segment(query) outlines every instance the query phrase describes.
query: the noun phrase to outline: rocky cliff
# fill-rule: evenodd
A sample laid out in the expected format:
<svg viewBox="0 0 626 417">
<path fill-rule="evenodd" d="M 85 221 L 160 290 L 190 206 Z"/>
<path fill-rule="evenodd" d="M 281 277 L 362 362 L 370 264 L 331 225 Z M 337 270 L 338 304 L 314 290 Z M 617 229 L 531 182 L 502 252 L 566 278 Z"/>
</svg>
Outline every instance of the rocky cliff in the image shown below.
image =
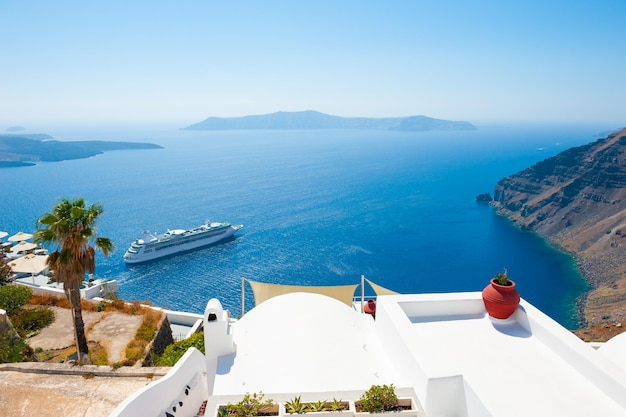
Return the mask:
<svg viewBox="0 0 626 417">
<path fill-rule="evenodd" d="M 593 288 L 584 302 L 584 319 L 591 324 L 606 320 L 622 320 L 626 318 L 626 128 L 593 143 L 570 149 L 538 163 L 523 171 L 501 180 L 495 188 L 493 203 L 499 213 L 505 215 L 524 229 L 533 231 L 545 237 L 551 243 L 575 256 L 583 273 Z"/>
</svg>

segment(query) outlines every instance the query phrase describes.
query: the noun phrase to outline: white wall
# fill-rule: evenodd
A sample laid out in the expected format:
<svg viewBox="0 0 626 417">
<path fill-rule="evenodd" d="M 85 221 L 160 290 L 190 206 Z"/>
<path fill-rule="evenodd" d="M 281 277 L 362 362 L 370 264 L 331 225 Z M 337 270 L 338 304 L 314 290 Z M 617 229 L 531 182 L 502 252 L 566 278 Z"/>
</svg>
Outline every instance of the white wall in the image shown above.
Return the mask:
<svg viewBox="0 0 626 417">
<path fill-rule="evenodd" d="M 192 347 L 188 350 L 167 375 L 160 379 L 151 383 L 122 402 L 108 417 L 116 417 L 164 416 L 166 412 L 175 417 L 191 417 L 196 415 L 203 401 L 209 399 L 205 379 L 205 359 L 201 352 Z"/>
</svg>

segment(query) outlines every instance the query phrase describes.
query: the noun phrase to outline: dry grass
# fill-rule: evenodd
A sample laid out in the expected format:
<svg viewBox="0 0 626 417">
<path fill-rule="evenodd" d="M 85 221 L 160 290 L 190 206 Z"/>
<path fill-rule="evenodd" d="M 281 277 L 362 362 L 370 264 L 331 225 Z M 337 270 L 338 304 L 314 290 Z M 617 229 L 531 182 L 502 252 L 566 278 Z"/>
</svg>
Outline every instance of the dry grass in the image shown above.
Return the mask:
<svg viewBox="0 0 626 417">
<path fill-rule="evenodd" d="M 137 301 L 128 302 L 118 299 L 97 302 L 91 300 L 81 299 L 81 309 L 85 311 L 94 311 L 98 312 L 103 311 L 116 311 L 132 315 L 143 314 L 147 310 L 152 310 L 145 307 L 152 304 L 148 301 L 141 302 Z M 54 306 L 65 308 L 70 308 L 70 304 L 66 297 L 50 295 L 34 294 L 29 301 L 29 304 L 37 305 Z"/>
<path fill-rule="evenodd" d="M 143 322 L 137 331 L 134 338 L 127 346 L 125 351 L 127 360 L 126 365 L 132 365 L 145 357 L 148 344 L 153 340 L 157 332 L 159 324 L 162 318 L 163 314 L 162 312 L 144 308 L 144 318 Z"/>
<path fill-rule="evenodd" d="M 148 307 L 151 303 L 134 301 L 129 303 L 118 299 L 98 302 L 82 299 L 81 304 L 82 310 L 87 311 L 100 312 L 102 316 L 98 322 L 110 312 L 119 312 L 131 315 L 143 315 L 143 321 L 136 333 L 134 338 L 127 346 L 125 351 L 126 359 L 110 366 L 118 367 L 124 365 L 131 366 L 145 357 L 147 348 L 156 335 L 163 313 Z M 31 297 L 29 304 L 33 305 L 54 306 L 62 308 L 70 308 L 70 304 L 66 297 L 36 294 Z M 92 363 L 98 365 L 108 365 L 108 353 L 105 347 L 94 341 L 89 341 L 89 356 Z M 66 357 L 76 352 L 75 346 L 71 346 L 65 349 L 47 351 L 40 356 L 43 361 L 54 363 L 63 362 Z M 86 329 L 87 333 L 97 322 Z"/>
<path fill-rule="evenodd" d="M 105 366 L 109 364 L 108 359 L 108 353 L 106 349 L 98 343 L 92 342 L 89 346 L 89 357 L 92 364 L 101 366 Z"/>
</svg>

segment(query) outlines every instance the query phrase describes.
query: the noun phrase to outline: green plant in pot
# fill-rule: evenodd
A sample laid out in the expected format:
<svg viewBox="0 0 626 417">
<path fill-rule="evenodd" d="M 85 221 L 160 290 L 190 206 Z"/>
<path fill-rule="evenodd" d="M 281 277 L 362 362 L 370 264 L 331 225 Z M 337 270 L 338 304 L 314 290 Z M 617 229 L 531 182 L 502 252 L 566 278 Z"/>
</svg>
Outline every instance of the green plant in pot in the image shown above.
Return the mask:
<svg viewBox="0 0 626 417">
<path fill-rule="evenodd" d="M 508 279 L 507 269 L 505 268 L 503 272 L 499 272 L 495 273 L 493 278 L 495 282 L 499 285 L 506 286 L 510 286 L 512 281 Z"/>
<path fill-rule="evenodd" d="M 395 388 L 393 384 L 388 385 L 373 385 L 361 395 L 359 402 L 359 407 L 358 411 L 368 412 L 373 413 L 396 410 L 398 406 L 398 398 L 395 392 Z"/>
<path fill-rule="evenodd" d="M 264 399 L 264 394 L 260 392 L 258 393 L 246 393 L 242 400 L 236 403 L 230 403 L 224 407 L 220 407 L 218 414 L 222 417 L 253 417 L 265 415 L 268 415 L 270 410 L 275 404 L 272 399 Z"/>
<path fill-rule="evenodd" d="M 329 403 L 330 409 L 330 411 L 338 412 L 342 411 L 348 408 L 346 407 L 341 399 L 333 398 L 333 400 Z"/>
<path fill-rule="evenodd" d="M 319 401 L 312 402 L 308 404 L 308 411 L 313 412 L 324 412 L 329 411 L 329 408 L 325 405 L 328 403 L 324 400 L 317 400 Z"/>
<path fill-rule="evenodd" d="M 308 411 L 308 407 L 305 403 L 301 402 L 301 396 L 297 396 L 292 399 L 292 400 L 285 402 L 285 411 L 290 414 L 300 414 L 304 413 Z"/>
</svg>

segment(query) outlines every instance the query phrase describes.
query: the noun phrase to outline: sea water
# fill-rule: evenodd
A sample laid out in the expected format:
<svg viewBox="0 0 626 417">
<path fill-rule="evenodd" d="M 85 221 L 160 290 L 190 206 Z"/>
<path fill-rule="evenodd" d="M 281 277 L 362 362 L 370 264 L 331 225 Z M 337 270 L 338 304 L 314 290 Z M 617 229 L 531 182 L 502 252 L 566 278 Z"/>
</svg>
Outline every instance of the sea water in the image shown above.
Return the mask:
<svg viewBox="0 0 626 417">
<path fill-rule="evenodd" d="M 533 127 L 486 127 L 464 132 L 401 132 L 342 130 L 288 131 L 234 131 L 208 132 L 175 130 L 51 132 L 58 140 L 115 140 L 152 142 L 165 149 L 113 151 L 87 159 L 38 164 L 30 167 L 0 169 L 3 195 L 0 201 L 0 230 L 33 232 L 37 217 L 50 210 L 60 197 L 83 197 L 89 202 L 101 202 L 105 210 L 99 221 L 98 234 L 111 238 L 117 250 L 108 258 L 98 254 L 96 275 L 118 280 L 120 299 L 145 301 L 174 310 L 202 312 L 209 298 L 216 297 L 235 315 L 240 314 L 242 278 L 264 282 L 303 285 L 357 284 L 361 275 L 385 287 L 403 293 L 481 291 L 495 272 L 507 269 L 523 297 L 569 329 L 577 326 L 576 301 L 588 288 L 571 257 L 550 247 L 539 236 L 523 231 L 495 213 L 491 206 L 475 202 L 476 194 L 492 192 L 497 181 L 565 149 L 593 141 L 605 126 Z M 146 230 L 161 233 L 167 230 L 196 227 L 208 220 L 245 224 L 232 241 L 134 267 L 124 265 L 123 255 L 128 246 Z M 246 311 L 253 306 L 252 290 L 245 284 Z"/>
</svg>

